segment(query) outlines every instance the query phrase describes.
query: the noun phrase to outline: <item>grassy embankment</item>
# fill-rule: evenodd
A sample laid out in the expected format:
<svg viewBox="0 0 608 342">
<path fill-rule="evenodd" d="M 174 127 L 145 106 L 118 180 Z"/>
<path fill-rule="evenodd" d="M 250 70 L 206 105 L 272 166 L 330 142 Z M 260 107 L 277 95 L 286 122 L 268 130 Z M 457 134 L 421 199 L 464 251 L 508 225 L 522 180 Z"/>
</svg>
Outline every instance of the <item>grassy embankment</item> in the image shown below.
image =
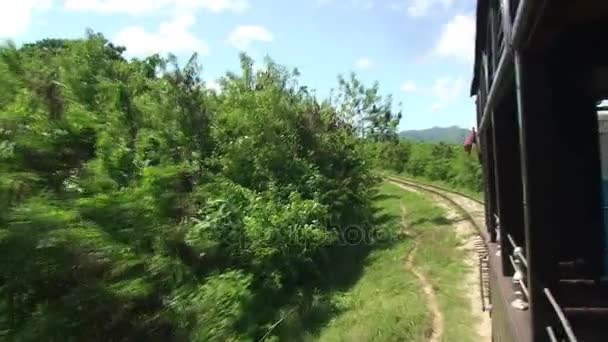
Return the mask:
<svg viewBox="0 0 608 342">
<path fill-rule="evenodd" d="M 405 191 L 391 184 L 383 184 L 380 189 L 381 198 L 377 203 L 384 215 L 399 218 L 395 229 L 406 230 L 409 236 L 390 245 L 375 249 L 367 258 L 360 277 L 353 286 L 344 291 L 333 294 L 330 300 L 340 311 L 321 328 L 308 336 L 306 340 L 331 341 L 423 341 L 431 328 L 431 314 L 428 310 L 419 280 L 406 268 L 406 257 L 413 247 L 417 238 L 418 246 L 413 264 L 426 275 L 432 284 L 445 319 L 443 341 L 476 341 L 472 318 L 463 283 L 467 269 L 464 262 L 464 252 L 459 249 L 460 241 L 451 229 L 443 211 L 422 195 Z"/>
</svg>

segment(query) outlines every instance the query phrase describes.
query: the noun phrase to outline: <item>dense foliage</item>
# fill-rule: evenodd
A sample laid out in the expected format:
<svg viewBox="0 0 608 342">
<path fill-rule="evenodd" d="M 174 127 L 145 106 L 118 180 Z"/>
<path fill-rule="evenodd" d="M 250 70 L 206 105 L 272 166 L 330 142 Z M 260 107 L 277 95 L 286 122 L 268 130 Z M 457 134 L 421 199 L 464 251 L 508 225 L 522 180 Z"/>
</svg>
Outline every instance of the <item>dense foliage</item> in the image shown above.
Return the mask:
<svg viewBox="0 0 608 342">
<path fill-rule="evenodd" d="M 374 160 L 376 168 L 387 170 L 396 173 L 403 173 L 409 176 L 426 180 L 441 182 L 451 187 L 463 189 L 478 193 L 482 191 L 482 173 L 476 150 L 469 155 L 464 150 L 462 145 L 456 144 L 418 142 L 406 140 L 395 142 L 384 142 L 372 144 L 365 144 L 369 159 Z"/>
<path fill-rule="evenodd" d="M 4 339 L 24 341 L 218 340 L 252 340 L 261 338 L 280 316 L 279 309 L 324 283 L 333 265 L 332 256 L 342 254 L 341 231 L 353 224 L 364 230 L 373 229 L 370 200 L 375 180 L 362 152 L 363 138 L 386 145 L 395 138 L 395 128 L 400 116 L 392 113 L 390 100 L 379 97 L 377 85 L 366 89 L 355 77 L 341 78 L 337 92 L 329 101 L 319 102 L 307 88 L 298 83 L 298 71 L 290 71 L 269 60 L 257 72 L 250 57 L 242 55 L 240 73 L 228 73 L 221 80 L 221 92 L 207 89 L 195 56 L 180 68 L 174 59 L 156 55 L 143 59 L 125 60 L 122 47 L 116 47 L 99 34 L 89 33 L 85 40 L 45 40 L 18 48 L 7 45 L 0 50 L 0 250 L 0 336 Z"/>
<path fill-rule="evenodd" d="M 430 143 L 412 143 L 410 159 L 405 167 L 405 172 L 414 177 L 420 177 L 434 181 L 442 181 L 454 187 L 466 189 L 476 192 L 482 192 L 482 181 L 481 166 L 476 152 L 472 152 L 470 155 L 465 152 L 461 144 Z"/>
</svg>

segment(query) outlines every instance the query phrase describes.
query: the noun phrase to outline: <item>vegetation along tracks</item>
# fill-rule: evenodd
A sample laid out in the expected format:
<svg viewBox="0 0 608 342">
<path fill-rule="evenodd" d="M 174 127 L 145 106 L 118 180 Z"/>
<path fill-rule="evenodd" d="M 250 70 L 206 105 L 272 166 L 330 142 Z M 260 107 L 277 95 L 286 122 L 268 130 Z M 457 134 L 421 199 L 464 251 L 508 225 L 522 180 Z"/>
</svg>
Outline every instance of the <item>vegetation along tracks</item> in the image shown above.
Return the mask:
<svg viewBox="0 0 608 342">
<path fill-rule="evenodd" d="M 485 236 L 483 232 L 484 223 L 484 213 L 483 202 L 471 196 L 455 191 L 436 186 L 390 176 L 384 177 L 391 182 L 439 197 L 461 213 L 465 220 L 469 221 L 475 229 L 475 236 L 472 237 L 474 248 L 477 255 L 477 264 L 479 272 L 479 286 L 482 311 L 489 311 L 489 291 L 488 254 Z"/>
<path fill-rule="evenodd" d="M 484 242 L 485 240 L 483 232 L 484 221 L 483 202 L 469 195 L 459 192 L 432 185 L 390 176 L 384 177 L 391 182 L 414 188 L 423 192 L 430 193 L 440 197 L 447 201 L 464 215 L 466 219 L 470 221 L 477 231 L 480 242 L 480 246 L 487 250 Z"/>
</svg>

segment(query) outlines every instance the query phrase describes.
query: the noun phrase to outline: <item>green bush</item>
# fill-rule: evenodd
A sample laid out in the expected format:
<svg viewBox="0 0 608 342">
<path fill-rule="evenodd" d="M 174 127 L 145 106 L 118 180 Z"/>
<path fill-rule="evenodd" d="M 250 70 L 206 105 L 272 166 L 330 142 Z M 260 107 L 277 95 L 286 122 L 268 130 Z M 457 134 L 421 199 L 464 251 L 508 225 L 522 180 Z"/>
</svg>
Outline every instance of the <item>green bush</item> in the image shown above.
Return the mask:
<svg viewBox="0 0 608 342">
<path fill-rule="evenodd" d="M 0 49 L 0 247 L 4 256 L 0 261 L 0 335 L 2 339 L 26 341 L 49 340 L 203 340 L 258 339 L 298 293 L 309 293 L 324 282 L 324 275 L 339 247 L 337 233 L 354 222 L 370 230 L 374 178 L 371 164 L 361 152 L 367 141 L 385 142 L 394 136 L 399 116 L 392 115 L 390 99 L 379 97 L 377 84 L 368 90 L 353 76 L 347 80 L 341 78 L 336 98 L 320 103 L 309 89 L 299 84 L 298 74 L 269 60 L 256 72 L 251 59 L 242 54 L 240 73 L 228 73 L 220 80 L 221 92 L 206 90 L 195 55 L 182 67 L 171 57 L 152 56 L 128 61 L 122 57 L 123 48 L 112 45 L 100 34 L 91 33 L 83 40 L 45 40 L 17 48 L 8 44 Z M 386 142 L 381 150 L 385 158 L 394 159 L 397 170 L 407 158 L 407 150 L 393 149 L 402 143 Z"/>
<path fill-rule="evenodd" d="M 482 179 L 481 166 L 475 152 L 467 154 L 461 145 L 441 143 L 416 142 L 404 140 L 397 143 L 366 143 L 367 159 L 373 160 L 376 168 L 396 173 L 404 173 L 410 176 L 432 181 L 440 182 L 453 187 L 467 190 L 478 193 L 482 191 Z"/>
</svg>

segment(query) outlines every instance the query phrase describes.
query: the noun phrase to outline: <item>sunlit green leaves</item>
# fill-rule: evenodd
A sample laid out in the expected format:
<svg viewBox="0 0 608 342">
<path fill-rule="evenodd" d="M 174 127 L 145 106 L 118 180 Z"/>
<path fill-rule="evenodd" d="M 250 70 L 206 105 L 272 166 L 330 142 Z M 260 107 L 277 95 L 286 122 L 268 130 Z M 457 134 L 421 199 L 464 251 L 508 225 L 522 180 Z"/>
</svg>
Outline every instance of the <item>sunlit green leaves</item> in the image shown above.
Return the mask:
<svg viewBox="0 0 608 342">
<path fill-rule="evenodd" d="M 89 31 L 85 40 L 48 39 L 18 48 L 9 45 L 0 49 L 0 247 L 7 257 L 0 259 L 0 333 L 17 340 L 82 340 L 94 335 L 97 340 L 251 340 L 261 337 L 272 323 L 280 307 L 298 293 L 309 291 L 321 283 L 329 252 L 338 247 L 338 233 L 352 223 L 369 230 L 371 189 L 376 182 L 362 152 L 362 137 L 383 141 L 392 139 L 397 118 L 392 112 L 391 99 L 380 97 L 378 85 L 367 88 L 354 79 L 340 83 L 340 107 L 328 101 L 320 103 L 311 91 L 300 83 L 298 70 L 289 70 L 267 58 L 260 69 L 250 57 L 241 54 L 240 72 L 228 73 L 219 81 L 222 92 L 208 91 L 195 55 L 181 66 L 174 57 L 155 56 L 128 61 L 122 57 L 123 48 L 112 45 L 101 35 Z M 355 116 L 362 119 L 366 134 L 358 134 L 350 120 Z M 262 312 L 254 304 L 269 298 L 274 299 Z"/>
</svg>

